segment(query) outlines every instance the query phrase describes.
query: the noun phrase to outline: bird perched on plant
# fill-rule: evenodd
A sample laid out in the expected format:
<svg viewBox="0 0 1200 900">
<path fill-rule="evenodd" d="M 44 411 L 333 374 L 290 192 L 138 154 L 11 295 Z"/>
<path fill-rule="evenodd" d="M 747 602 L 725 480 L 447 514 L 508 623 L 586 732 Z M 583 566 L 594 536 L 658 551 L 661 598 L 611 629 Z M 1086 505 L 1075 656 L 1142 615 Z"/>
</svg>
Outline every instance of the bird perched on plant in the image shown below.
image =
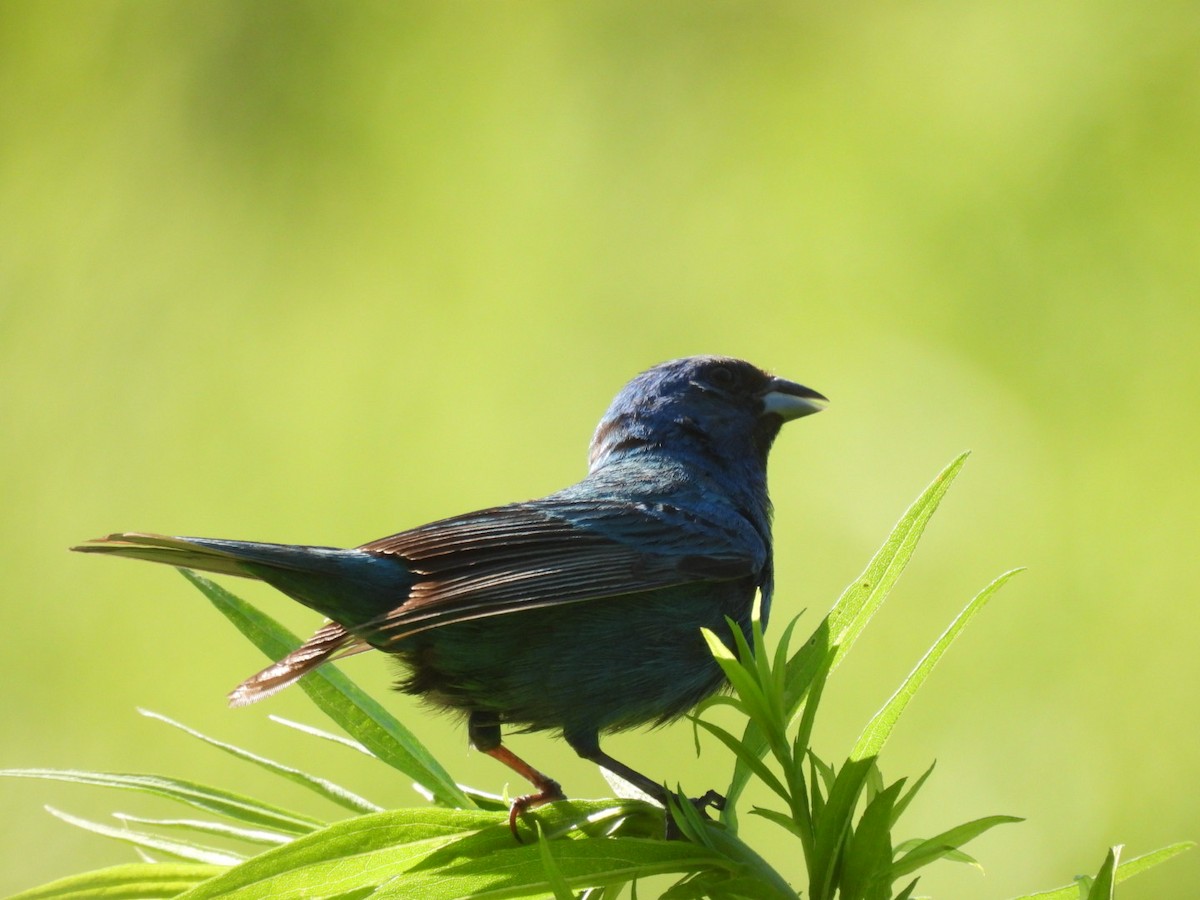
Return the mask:
<svg viewBox="0 0 1200 900">
<path fill-rule="evenodd" d="M 619 391 L 590 442 L 589 471 L 582 481 L 546 497 L 451 517 L 349 549 L 130 533 L 116 534 L 72 549 L 262 580 L 330 619 L 304 645 L 242 683 L 230 695 L 231 706 L 245 705 L 276 692 L 334 656 L 373 646 L 400 659 L 407 673 L 400 689 L 466 715 L 471 743 L 527 779 L 537 791 L 514 802 L 509 825 L 527 807 L 565 797 L 558 784 L 513 754 L 501 741 L 502 725 L 559 732 L 576 753 L 625 779 L 665 805 L 665 788 L 600 750 L 600 733 L 673 720 L 721 687 L 724 678 L 700 634 L 703 627 L 728 635 L 728 618 L 748 636 L 754 595 L 761 591 L 763 618 L 768 613 L 772 587 L 771 507 L 766 482 L 767 455 L 783 423 L 821 410 L 827 400 L 817 392 L 733 358 L 703 356 L 671 360 L 640 374 Z"/>
</svg>

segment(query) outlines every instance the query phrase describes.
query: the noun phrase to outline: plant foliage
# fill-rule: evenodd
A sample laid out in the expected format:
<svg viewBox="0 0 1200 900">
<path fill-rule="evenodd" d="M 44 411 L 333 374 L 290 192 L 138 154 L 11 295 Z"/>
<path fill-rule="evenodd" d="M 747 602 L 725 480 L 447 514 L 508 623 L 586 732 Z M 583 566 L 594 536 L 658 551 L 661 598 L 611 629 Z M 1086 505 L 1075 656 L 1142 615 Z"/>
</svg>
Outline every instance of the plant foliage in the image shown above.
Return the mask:
<svg viewBox="0 0 1200 900">
<path fill-rule="evenodd" d="M 144 860 L 63 879 L 16 895 L 11 900 L 130 898 L 425 898 L 429 900 L 542 897 L 606 900 L 652 876 L 675 876 L 662 895 L 667 900 L 706 898 L 796 899 L 805 891 L 811 900 L 909 900 L 923 867 L 939 860 L 974 863 L 961 847 L 997 825 L 1020 821 L 1012 816 L 989 814 L 924 837 L 897 838 L 897 826 L 934 767 L 914 779 L 884 780 L 878 758 L 899 718 L 948 647 L 1016 570 L 1000 575 L 971 600 L 868 723 L 840 764 L 824 760 L 813 750 L 812 735 L 826 682 L 896 583 L 944 494 L 966 460 L 963 453 L 944 470 L 905 513 L 885 543 L 804 644 L 792 653 L 793 620 L 771 650 L 756 615 L 748 642 L 735 627 L 732 648 L 707 631 L 705 637 L 733 690 L 703 703 L 693 722 L 732 753 L 733 769 L 720 821 L 710 821 L 683 799 L 666 810 L 640 800 L 559 801 L 521 818 L 522 842 L 513 841 L 501 799 L 460 785 L 401 723 L 333 666 L 320 668 L 299 682 L 312 701 L 350 737 L 283 722 L 312 738 L 336 741 L 374 757 L 412 779 L 428 805 L 390 811 L 330 781 L 218 740 L 156 713 L 142 713 L 334 803 L 349 817 L 326 821 L 215 787 L 169 777 L 39 769 L 5 770 L 7 776 L 50 779 L 152 794 L 175 802 L 185 810 L 179 818 L 153 819 L 116 814 L 117 824 L 94 822 L 49 809 L 65 822 L 132 845 Z M 763 785 L 775 802 L 748 811 L 784 830 L 796 843 L 803 866 L 781 873 L 738 837 L 738 801 L 751 781 Z M 276 622 L 206 578 L 182 572 L 249 639 L 275 659 L 300 643 Z M 1183 842 L 1118 865 L 1119 848 L 1113 847 L 1095 876 L 1019 900 L 1109 900 L 1118 883 L 1191 847 Z M 699 716 L 714 706 L 732 707 L 744 721 L 740 735 Z M 220 849 L 205 843 L 215 836 L 241 849 Z"/>
</svg>

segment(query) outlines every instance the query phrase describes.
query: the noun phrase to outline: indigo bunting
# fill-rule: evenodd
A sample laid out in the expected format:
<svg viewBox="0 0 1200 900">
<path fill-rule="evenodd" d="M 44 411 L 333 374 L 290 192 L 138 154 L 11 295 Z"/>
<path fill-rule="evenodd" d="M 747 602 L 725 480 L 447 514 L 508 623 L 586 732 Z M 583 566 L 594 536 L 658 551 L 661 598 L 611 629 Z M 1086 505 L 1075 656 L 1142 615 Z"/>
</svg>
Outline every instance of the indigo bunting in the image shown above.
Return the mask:
<svg viewBox="0 0 1200 900">
<path fill-rule="evenodd" d="M 676 719 L 725 682 L 701 635 L 702 626 L 728 636 L 727 617 L 748 637 L 754 594 L 760 592 L 765 623 L 772 591 L 771 507 L 766 482 L 767 455 L 783 423 L 821 410 L 827 400 L 816 391 L 771 375 L 742 360 L 702 356 L 667 361 L 635 377 L 617 395 L 594 432 L 585 479 L 550 496 L 450 517 L 350 549 L 124 533 L 84 544 L 74 550 L 148 560 L 201 571 L 260 579 L 329 619 L 304 645 L 240 684 L 230 695 L 231 706 L 245 705 L 282 689 L 334 656 L 374 647 L 399 658 L 407 675 L 399 689 L 466 715 L 470 743 L 527 779 L 536 791 L 513 802 L 509 826 L 525 808 L 565 797 L 558 783 L 519 758 L 501 743 L 501 725 L 559 732 L 578 755 L 603 766 L 666 806 L 666 788 L 600 750 L 600 733 Z"/>
</svg>

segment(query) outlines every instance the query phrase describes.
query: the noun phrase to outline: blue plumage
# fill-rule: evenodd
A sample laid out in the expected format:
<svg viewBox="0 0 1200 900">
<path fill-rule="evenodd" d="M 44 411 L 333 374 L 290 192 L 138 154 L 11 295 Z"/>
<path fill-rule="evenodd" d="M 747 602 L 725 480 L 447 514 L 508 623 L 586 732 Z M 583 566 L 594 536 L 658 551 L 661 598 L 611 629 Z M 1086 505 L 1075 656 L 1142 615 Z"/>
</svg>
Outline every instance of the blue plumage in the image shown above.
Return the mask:
<svg viewBox="0 0 1200 900">
<path fill-rule="evenodd" d="M 699 634 L 702 627 L 726 633 L 728 617 L 747 633 L 754 594 L 761 591 L 765 616 L 773 583 L 766 457 L 783 422 L 821 410 L 826 399 L 806 387 L 771 376 L 744 361 L 720 357 L 692 357 L 661 364 L 634 378 L 615 398 L 593 436 L 587 477 L 548 497 L 452 517 L 350 549 L 297 546 L 126 533 L 74 548 L 263 580 L 330 619 L 303 647 L 244 682 L 230 696 L 235 705 L 251 702 L 286 686 L 335 655 L 374 646 L 399 658 L 406 673 L 401 689 L 466 714 L 472 743 L 528 778 L 539 792 L 514 803 L 513 816 L 529 806 L 563 796 L 558 784 L 522 761 L 501 744 L 501 725 L 558 730 L 577 753 L 618 774 L 661 801 L 663 787 L 600 751 L 600 733 L 675 718 L 721 687 L 722 676 Z"/>
</svg>

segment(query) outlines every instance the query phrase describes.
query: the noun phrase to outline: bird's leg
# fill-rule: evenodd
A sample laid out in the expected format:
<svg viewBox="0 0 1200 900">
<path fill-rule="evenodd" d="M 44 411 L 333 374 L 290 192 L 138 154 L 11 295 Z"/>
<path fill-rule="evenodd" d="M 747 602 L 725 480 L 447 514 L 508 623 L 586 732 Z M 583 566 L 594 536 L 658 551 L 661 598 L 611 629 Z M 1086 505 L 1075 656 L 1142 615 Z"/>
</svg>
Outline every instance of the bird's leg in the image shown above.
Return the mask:
<svg viewBox="0 0 1200 900">
<path fill-rule="evenodd" d="M 579 756 L 593 762 L 631 784 L 669 811 L 668 798 L 672 796 L 665 787 L 617 760 L 600 749 L 597 734 L 585 735 L 564 735 L 567 741 Z M 703 815 L 708 807 L 719 810 L 724 808 L 725 798 L 713 789 L 698 798 L 685 798 Z M 673 819 L 668 812 L 667 821 L 667 838 L 673 839 L 681 836 Z"/>
<path fill-rule="evenodd" d="M 468 720 L 468 731 L 471 743 L 477 749 L 504 764 L 532 784 L 538 793 L 519 796 L 512 801 L 509 814 L 509 827 L 517 841 L 521 841 L 517 828 L 517 818 L 528 809 L 549 802 L 566 798 L 558 782 L 537 770 L 502 745 L 499 718 L 493 713 L 476 711 L 471 713 Z"/>
</svg>

